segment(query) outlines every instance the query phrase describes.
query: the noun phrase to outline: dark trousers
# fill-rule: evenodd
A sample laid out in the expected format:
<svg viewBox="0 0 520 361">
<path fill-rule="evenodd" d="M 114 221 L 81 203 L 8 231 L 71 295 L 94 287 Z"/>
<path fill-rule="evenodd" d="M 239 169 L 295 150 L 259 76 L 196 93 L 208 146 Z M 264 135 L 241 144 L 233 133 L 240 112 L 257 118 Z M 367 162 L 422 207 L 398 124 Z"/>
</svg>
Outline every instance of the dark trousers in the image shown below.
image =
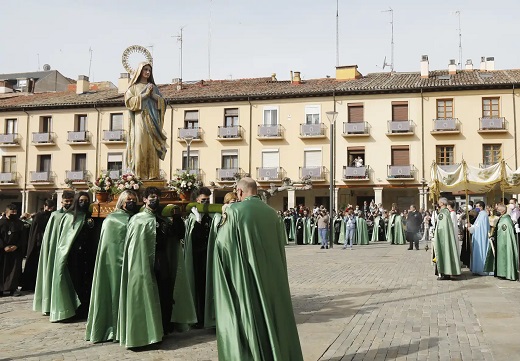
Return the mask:
<svg viewBox="0 0 520 361">
<path fill-rule="evenodd" d="M 415 248 L 418 249 L 419 249 L 419 238 L 417 232 L 406 232 L 406 238 L 407 240 L 410 244 L 409 249 L 413 249 L 413 245 L 415 244 Z"/>
</svg>

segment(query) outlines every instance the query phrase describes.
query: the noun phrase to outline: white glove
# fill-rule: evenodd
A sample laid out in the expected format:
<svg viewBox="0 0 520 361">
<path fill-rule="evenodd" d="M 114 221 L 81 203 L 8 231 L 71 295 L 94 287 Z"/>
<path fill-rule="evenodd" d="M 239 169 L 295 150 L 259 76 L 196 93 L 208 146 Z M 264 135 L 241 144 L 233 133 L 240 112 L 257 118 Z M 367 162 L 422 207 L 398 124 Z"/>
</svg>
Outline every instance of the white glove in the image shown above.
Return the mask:
<svg viewBox="0 0 520 361">
<path fill-rule="evenodd" d="M 515 231 L 516 233 L 520 233 L 520 226 L 517 222 L 514 227 L 515 227 Z"/>
<path fill-rule="evenodd" d="M 192 207 L 191 212 L 195 215 L 196 221 L 200 223 L 202 218 L 202 217 L 197 208 L 196 207 Z"/>
</svg>

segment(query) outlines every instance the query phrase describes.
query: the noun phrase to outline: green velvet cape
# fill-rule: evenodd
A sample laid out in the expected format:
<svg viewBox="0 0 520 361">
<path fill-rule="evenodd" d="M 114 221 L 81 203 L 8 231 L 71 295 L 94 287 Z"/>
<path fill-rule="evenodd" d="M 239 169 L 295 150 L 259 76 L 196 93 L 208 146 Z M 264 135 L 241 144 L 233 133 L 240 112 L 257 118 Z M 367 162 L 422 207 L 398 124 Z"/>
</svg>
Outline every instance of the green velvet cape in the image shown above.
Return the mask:
<svg viewBox="0 0 520 361">
<path fill-rule="evenodd" d="M 128 224 L 131 214 L 123 210 L 116 210 L 107 216 L 102 225 L 94 272 L 88 318 L 86 328 L 86 340 L 96 343 L 115 339 L 117 329 L 121 276 L 121 270 L 123 259 L 124 245 Z"/>
<path fill-rule="evenodd" d="M 395 244 L 400 244 L 398 245 L 406 244 L 406 238 L 401 215 L 397 214 L 393 214 L 389 220 L 387 232 L 386 236 L 388 243 Z"/>
<path fill-rule="evenodd" d="M 379 237 L 380 219 L 381 219 L 380 216 L 378 216 L 374 218 L 372 235 L 371 239 L 371 243 L 372 242 L 380 241 Z"/>
<path fill-rule="evenodd" d="M 446 275 L 460 275 L 461 273 L 459 257 L 456 244 L 456 240 L 449 210 L 447 208 L 443 208 L 439 213 L 436 227 L 434 235 L 434 251 L 436 259 L 436 265 L 439 274 Z"/>
<path fill-rule="evenodd" d="M 160 342 L 163 336 L 163 331 L 160 302 L 157 283 L 154 272 L 156 236 L 156 216 L 150 211 L 146 209 L 130 218 L 125 241 L 121 278 L 121 285 L 119 305 L 119 315 L 116 339 L 123 345 L 127 347 L 138 347 Z"/>
<path fill-rule="evenodd" d="M 279 361 L 298 361 L 303 360 L 290 294 L 284 245 L 284 229 L 279 221 L 276 212 L 257 197 L 248 197 L 241 202 L 233 204 L 226 209 L 226 220 L 219 230 L 215 245 L 214 279 L 215 283 L 215 303 L 217 327 L 217 343 L 219 360 L 229 360 L 252 361 L 266 360 Z"/>
<path fill-rule="evenodd" d="M 33 304 L 33 310 L 48 314 L 50 310 L 52 281 L 54 269 L 54 263 L 57 244 L 61 233 L 61 228 L 58 227 L 61 219 L 65 213 L 62 207 L 61 209 L 52 213 L 45 229 L 40 251 L 38 267 Z"/>
<path fill-rule="evenodd" d="M 73 284 L 68 267 L 68 256 L 73 244 L 81 230 L 85 221 L 85 213 L 78 213 L 75 221 L 73 213 L 65 213 L 61 219 L 58 227 L 62 230 L 57 244 L 54 265 L 54 271 L 52 277 L 50 315 L 49 321 L 54 322 L 61 321 L 70 318 L 76 314 L 76 310 L 81 304 Z M 76 265 L 71 265 L 71 267 L 76 267 Z"/>
<path fill-rule="evenodd" d="M 496 239 L 494 243 L 496 250 L 496 255 L 494 254 L 491 246 L 489 247 L 484 270 L 486 272 L 495 272 L 495 276 L 511 280 L 518 280 L 519 276 L 518 269 L 519 254 L 518 253 L 518 246 L 515 235 L 514 225 L 509 215 L 506 214 L 500 217 L 495 229 L 496 229 L 495 234 Z"/>
<path fill-rule="evenodd" d="M 333 221 L 335 223 L 338 219 L 341 223 L 340 224 L 340 231 L 339 238 L 337 241 L 335 238 L 335 232 L 333 232 L 333 243 L 337 243 L 342 244 L 344 243 L 345 235 L 346 225 L 343 219 L 343 217 L 337 216 L 336 216 Z"/>
<path fill-rule="evenodd" d="M 365 219 L 361 217 L 357 217 L 356 220 L 356 236 L 355 240 L 357 245 L 367 245 L 369 244 L 368 231 L 368 227 Z"/>
</svg>

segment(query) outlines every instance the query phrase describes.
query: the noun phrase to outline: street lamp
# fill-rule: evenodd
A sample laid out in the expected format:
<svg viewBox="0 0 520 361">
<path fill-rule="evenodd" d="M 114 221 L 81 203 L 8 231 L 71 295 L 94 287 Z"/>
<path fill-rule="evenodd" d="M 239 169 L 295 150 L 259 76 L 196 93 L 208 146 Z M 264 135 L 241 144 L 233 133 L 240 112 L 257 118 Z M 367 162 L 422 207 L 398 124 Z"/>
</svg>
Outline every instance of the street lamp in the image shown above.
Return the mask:
<svg viewBox="0 0 520 361">
<path fill-rule="evenodd" d="M 334 154 L 334 130 L 335 122 L 337 118 L 338 112 L 334 111 L 327 111 L 326 115 L 331 125 L 330 128 L 330 183 L 329 206 L 329 214 L 330 218 L 329 227 L 330 232 L 329 243 L 329 247 L 333 248 L 334 222 L 332 218 L 334 203 L 335 174 L 334 169 L 335 165 Z"/>
<path fill-rule="evenodd" d="M 187 148 L 187 168 L 186 170 L 189 174 L 190 170 L 190 146 L 194 138 L 191 136 L 185 136 L 183 139 L 186 144 Z"/>
</svg>

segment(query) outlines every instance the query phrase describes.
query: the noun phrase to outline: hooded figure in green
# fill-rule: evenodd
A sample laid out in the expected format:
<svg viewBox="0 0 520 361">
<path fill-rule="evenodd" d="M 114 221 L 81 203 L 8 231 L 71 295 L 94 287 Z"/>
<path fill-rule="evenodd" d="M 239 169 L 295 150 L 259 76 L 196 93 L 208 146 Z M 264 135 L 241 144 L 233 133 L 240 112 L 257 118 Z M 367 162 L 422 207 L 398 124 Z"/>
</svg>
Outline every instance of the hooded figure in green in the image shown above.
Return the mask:
<svg viewBox="0 0 520 361">
<path fill-rule="evenodd" d="M 91 297 L 86 329 L 86 340 L 96 343 L 115 339 L 118 319 L 120 287 L 121 281 L 121 269 L 123 261 L 124 245 L 129 219 L 137 210 L 137 194 L 130 190 L 124 190 L 119 197 L 114 212 L 108 215 L 103 222 L 95 266 Z"/>
<path fill-rule="evenodd" d="M 279 221 L 276 211 L 261 201 L 257 194 L 256 182 L 250 178 L 242 178 L 237 185 L 237 194 L 241 202 L 233 204 L 226 209 L 221 227 L 217 235 L 214 258 L 215 304 L 217 327 L 217 343 L 219 360 L 226 361 L 236 360 L 245 361 L 271 360 L 276 361 L 298 361 L 303 360 L 290 294 L 284 245 L 285 239 L 285 229 Z"/>
<path fill-rule="evenodd" d="M 362 214 L 356 218 L 356 244 L 359 245 L 368 245 L 369 243 L 368 228 L 367 223 Z"/>
<path fill-rule="evenodd" d="M 400 245 L 402 244 L 406 244 L 405 232 L 403 226 L 402 217 L 399 212 L 395 203 L 393 203 L 392 208 L 390 212 L 390 218 L 388 223 L 388 227 L 386 237 L 388 242 L 392 244 L 396 244 Z"/>
<path fill-rule="evenodd" d="M 519 257 L 518 246 L 515 235 L 514 225 L 509 214 L 505 214 L 507 209 L 505 205 L 501 204 L 497 206 L 497 208 L 501 215 L 494 230 L 491 240 L 494 247 L 489 247 L 484 269 L 485 272 L 494 272 L 495 277 L 503 278 L 514 281 L 519 279 L 518 264 Z"/>
<path fill-rule="evenodd" d="M 449 211 L 446 206 L 448 202 L 446 198 L 440 198 L 438 203 L 441 208 L 439 213 L 434 235 L 434 243 L 433 256 L 436 264 L 435 273 L 441 279 L 448 279 L 452 276 L 461 274 L 460 264 L 454 229 Z"/>
<path fill-rule="evenodd" d="M 33 310 L 46 314 L 50 313 L 52 281 L 54 270 L 54 264 L 57 244 L 62 230 L 59 226 L 62 217 L 72 205 L 74 197 L 74 192 L 70 191 L 64 191 L 62 196 L 61 207 L 58 211 L 52 213 L 44 232 L 39 258 L 38 267 L 33 304 Z"/>
</svg>

